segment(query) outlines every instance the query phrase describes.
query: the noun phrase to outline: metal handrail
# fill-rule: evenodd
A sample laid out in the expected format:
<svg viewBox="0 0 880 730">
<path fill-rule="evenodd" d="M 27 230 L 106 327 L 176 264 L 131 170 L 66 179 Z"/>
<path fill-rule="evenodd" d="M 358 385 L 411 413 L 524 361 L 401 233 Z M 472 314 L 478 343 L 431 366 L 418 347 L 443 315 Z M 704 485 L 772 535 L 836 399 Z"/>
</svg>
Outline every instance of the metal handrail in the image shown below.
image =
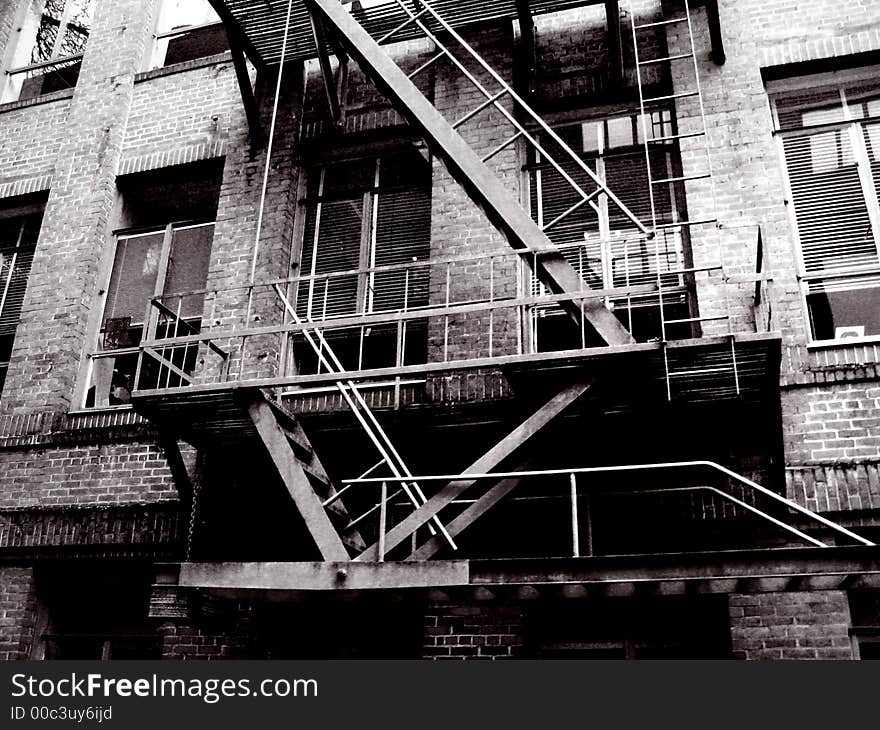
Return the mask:
<svg viewBox="0 0 880 730">
<path fill-rule="evenodd" d="M 678 469 L 699 467 L 712 469 L 789 508 L 841 534 L 866 546 L 875 546 L 873 542 L 810 510 L 715 462 L 704 460 L 669 462 L 629 465 L 619 465 L 562 469 L 463 474 L 425 475 L 411 477 L 421 483 L 436 482 L 495 480 L 510 478 L 539 477 L 586 474 Z M 397 483 L 397 479 L 385 477 L 379 478 L 341 479 L 342 484 L 368 484 Z"/>
<path fill-rule="evenodd" d="M 317 321 L 329 331 L 383 325 L 391 325 L 402 321 L 415 320 L 475 312 L 486 313 L 496 310 L 548 305 L 565 301 L 579 302 L 603 297 L 624 298 L 627 294 L 649 296 L 657 291 L 654 284 L 641 286 L 598 290 L 585 289 L 575 294 L 560 294 L 455 303 L 448 306 L 430 305 L 425 308 L 412 307 L 408 310 L 392 310 L 363 314 L 339 315 L 333 318 L 305 320 L 272 326 L 221 331 L 211 330 L 201 334 L 142 341 L 140 347 L 190 344 L 211 339 L 216 340 L 286 333 L 294 333 L 312 329 Z M 669 287 L 666 294 L 687 292 L 687 286 Z"/>
</svg>

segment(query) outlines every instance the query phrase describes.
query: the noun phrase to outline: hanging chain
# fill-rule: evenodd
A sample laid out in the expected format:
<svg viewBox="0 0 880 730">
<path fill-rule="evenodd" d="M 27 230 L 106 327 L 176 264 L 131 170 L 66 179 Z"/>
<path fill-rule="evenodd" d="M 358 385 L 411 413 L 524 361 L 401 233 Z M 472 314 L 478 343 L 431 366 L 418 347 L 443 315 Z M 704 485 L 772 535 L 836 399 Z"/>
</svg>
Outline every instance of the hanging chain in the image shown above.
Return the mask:
<svg viewBox="0 0 880 730">
<path fill-rule="evenodd" d="M 192 551 L 200 501 L 200 495 L 202 487 L 200 478 L 193 483 L 188 527 L 185 548 L 185 560 L 189 563 L 192 559 Z"/>
</svg>

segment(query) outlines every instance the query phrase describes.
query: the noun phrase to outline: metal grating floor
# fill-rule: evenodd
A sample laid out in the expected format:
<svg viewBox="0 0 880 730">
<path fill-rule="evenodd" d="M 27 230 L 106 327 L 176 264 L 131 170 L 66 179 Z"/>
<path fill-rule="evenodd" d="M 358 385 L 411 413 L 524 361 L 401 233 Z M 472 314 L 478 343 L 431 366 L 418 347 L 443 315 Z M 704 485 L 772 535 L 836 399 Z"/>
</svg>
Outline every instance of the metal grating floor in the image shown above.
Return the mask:
<svg viewBox="0 0 880 730">
<path fill-rule="evenodd" d="M 282 1 L 269 3 L 264 0 L 217 0 L 217 4 L 225 7 L 259 56 L 251 61 L 265 65 L 277 64 L 280 59 L 288 3 Z M 432 7 L 453 26 L 458 28 L 474 24 L 504 19 L 516 19 L 517 14 L 517 0 L 433 0 Z M 308 11 L 303 0 L 293 0 L 288 48 L 286 60 L 301 60 L 316 57 L 316 52 Z M 352 11 L 366 29 L 376 40 L 405 21 L 407 17 L 395 2 L 371 3 L 368 8 Z M 577 7 L 603 4 L 604 0 L 531 0 L 531 12 L 535 15 Z M 420 37 L 420 32 L 403 31 L 395 36 L 395 42 Z"/>
</svg>

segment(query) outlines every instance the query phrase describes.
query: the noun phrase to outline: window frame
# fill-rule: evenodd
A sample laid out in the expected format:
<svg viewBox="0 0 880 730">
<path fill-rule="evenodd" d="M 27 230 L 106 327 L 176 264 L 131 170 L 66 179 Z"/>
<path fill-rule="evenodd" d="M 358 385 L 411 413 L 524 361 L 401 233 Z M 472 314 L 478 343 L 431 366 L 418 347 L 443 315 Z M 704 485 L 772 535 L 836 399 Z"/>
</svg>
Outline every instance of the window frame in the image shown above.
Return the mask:
<svg viewBox="0 0 880 730">
<path fill-rule="evenodd" d="M 639 155 L 644 159 L 645 152 L 644 135 L 646 130 L 640 107 L 618 105 L 565 112 L 547 120 L 554 130 L 575 126 L 598 128 L 596 149 L 583 150 L 584 159 L 595 162 L 594 173 L 607 184 L 606 169 L 608 159 Z M 612 246 L 615 242 L 614 228 L 607 194 L 601 193 L 595 201 L 598 219 L 598 243 L 601 252 L 603 289 L 615 289 Z M 563 316 L 563 311 L 557 306 L 535 305 L 522 320 L 522 351 L 532 353 L 541 352 L 537 328 L 541 317 Z M 544 225 L 540 171 L 535 163 L 526 160 L 523 152 L 522 197 L 525 209 L 531 214 L 533 192 L 539 209 L 533 217 L 540 227 Z M 646 109 L 647 128 L 654 138 L 659 123 L 663 138 L 677 133 L 677 116 L 673 104 L 663 104 Z M 670 296 L 684 295 L 691 317 L 696 317 L 696 289 L 692 274 L 678 274 L 680 285 L 667 291 Z M 658 147 L 666 154 L 667 178 L 680 177 L 681 158 L 677 141 L 671 140 Z M 609 145 L 612 121 L 628 118 L 632 126 L 632 145 Z M 669 183 L 671 210 L 676 219 L 687 220 L 687 205 L 684 191 L 678 183 Z M 541 295 L 546 289 L 533 275 L 531 268 L 524 259 L 520 267 L 520 291 Z M 640 295 L 633 296 L 630 304 L 626 304 L 627 296 L 604 296 L 606 306 L 612 307 L 624 300 L 623 307 L 629 314 L 628 331 L 633 329 L 632 312 L 642 307 L 659 307 L 655 304 L 638 302 Z M 692 267 L 692 254 L 688 231 L 681 229 L 680 270 Z"/>
<path fill-rule="evenodd" d="M 42 218 L 45 212 L 45 205 L 41 203 L 35 203 L 24 205 L 16 206 L 0 211 L 0 220 L 19 220 L 19 236 L 14 257 L 16 261 L 19 253 L 24 249 L 21 242 L 28 220 L 37 216 L 41 216 L 40 229 L 42 225 Z M 6 280 L 0 277 L 0 315 L 2 315 L 9 289 L 11 285 L 15 264 L 10 267 L 8 276 Z M 0 360 L 0 370 L 4 371 L 4 375 L 0 382 L 0 401 L 1 399 L 11 360 Z M 36 240 L 33 245 L 31 253 L 32 259 L 29 265 L 25 285 L 25 291 L 23 295 L 22 304 L 26 295 L 26 289 L 30 276 L 40 233 L 38 230 Z M 10 359 L 14 348 L 15 340 L 18 334 L 18 324 L 12 335 L 12 348 L 10 352 Z"/>
<path fill-rule="evenodd" d="M 91 27 L 87 32 L 83 50 L 75 54 L 61 55 L 61 51 L 68 29 L 71 25 L 71 17 L 75 0 L 63 0 L 64 5 L 58 24 L 58 30 L 49 60 L 21 65 L 14 65 L 16 55 L 22 51 L 21 43 L 23 39 L 19 37 L 10 41 L 3 67 L 3 77 L 0 83 L 0 103 L 11 103 L 20 100 L 20 88 L 12 99 L 10 92 L 14 89 L 13 76 L 44 69 L 49 73 L 53 67 L 60 67 L 64 64 L 71 66 L 81 64 L 90 35 Z M 23 30 L 27 16 L 31 9 L 28 2 L 21 2 L 14 26 L 19 34 Z M 90 12 L 93 18 L 99 0 L 87 0 L 90 4 Z M 48 0 L 42 0 L 39 12 L 40 20 L 45 14 L 45 7 Z M 37 40 L 36 34 L 28 49 L 32 56 Z M 45 92 L 34 96 L 37 98 L 51 92 Z"/>
<path fill-rule="evenodd" d="M 216 54 L 211 54 L 171 64 L 166 63 L 168 48 L 167 42 L 177 37 L 207 29 L 225 27 L 218 15 L 217 20 L 183 26 L 177 26 L 167 30 L 160 30 L 160 24 L 163 19 L 164 5 L 170 0 L 162 0 L 159 4 L 159 12 L 157 12 L 152 36 L 152 44 L 148 70 L 153 70 L 173 67 L 177 65 L 210 57 Z M 202 0 L 209 10 L 217 14 L 206 0 Z"/>
<path fill-rule="evenodd" d="M 314 161 L 303 169 L 301 180 L 295 234 L 299 245 L 297 263 L 297 278 L 312 277 L 308 286 L 308 302 L 306 306 L 306 316 L 310 318 L 314 311 L 312 304 L 317 293 L 315 277 L 324 276 L 315 272 L 319 255 L 318 244 L 321 228 L 322 205 L 333 200 L 324 196 L 324 185 L 327 168 L 333 165 L 361 161 L 373 161 L 373 185 L 362 192 L 362 220 L 357 258 L 359 263 L 357 268 L 329 272 L 333 274 L 357 276 L 357 288 L 354 312 L 335 315 L 323 313 L 320 321 L 331 321 L 335 317 L 349 317 L 354 315 L 379 313 L 391 310 L 375 307 L 375 293 L 376 267 L 377 239 L 379 202 L 383 194 L 400 190 L 401 186 L 381 185 L 382 163 L 404 148 L 398 147 L 383 147 L 359 154 Z M 309 214 L 309 207 L 314 204 L 318 206 L 311 250 L 312 261 L 307 264 L 303 259 L 306 246 L 307 219 Z M 316 195 L 309 195 L 310 178 L 317 172 L 320 176 Z M 301 294 L 297 290 L 296 305 L 300 305 Z"/>
<path fill-rule="evenodd" d="M 147 333 L 155 331 L 159 323 L 159 312 L 149 304 L 153 298 L 174 295 L 182 292 L 164 292 L 167 283 L 175 232 L 198 227 L 216 226 L 216 220 L 181 220 L 155 226 L 113 230 L 109 237 L 111 243 L 101 276 L 101 285 L 96 298 L 88 331 L 88 349 L 83 370 L 78 380 L 75 402 L 79 411 L 92 412 L 99 410 L 123 410 L 132 408 L 130 403 L 116 404 L 97 404 L 97 390 L 95 405 L 87 405 L 89 391 L 98 385 L 94 382 L 95 361 L 140 354 L 140 344 L 113 349 L 102 347 L 102 336 L 105 330 L 106 310 L 111 280 L 121 240 L 142 236 L 164 233 L 157 266 L 156 279 L 150 301 L 145 302 L 144 322 L 131 322 L 129 327 L 136 326 L 142 328 L 142 340 L 146 339 Z M 203 319 L 200 317 L 182 317 L 187 320 Z"/>
<path fill-rule="evenodd" d="M 802 310 L 804 316 L 808 349 L 823 349 L 875 343 L 880 342 L 880 333 L 854 337 L 838 337 L 821 339 L 816 337 L 809 300 L 812 281 L 838 282 L 872 276 L 880 277 L 880 183 L 874 179 L 871 168 L 871 155 L 865 137 L 865 125 L 879 125 L 880 116 L 859 116 L 852 113 L 853 108 L 862 102 L 857 99 L 850 103 L 847 94 L 847 86 L 861 82 L 876 84 L 877 97 L 880 98 L 880 83 L 876 82 L 880 66 L 874 66 L 767 81 L 766 85 L 773 124 L 773 135 L 783 180 L 786 205 Z M 801 229 L 798 218 L 784 140 L 824 133 L 838 132 L 847 138 L 857 171 L 860 191 L 863 197 L 877 256 L 877 263 L 861 266 L 843 266 L 825 273 L 809 273 L 803 249 Z M 835 90 L 839 92 L 842 120 L 785 129 L 781 129 L 778 107 L 780 101 L 795 93 L 814 90 L 818 93 Z M 879 287 L 856 287 L 840 291 L 857 292 Z"/>
</svg>

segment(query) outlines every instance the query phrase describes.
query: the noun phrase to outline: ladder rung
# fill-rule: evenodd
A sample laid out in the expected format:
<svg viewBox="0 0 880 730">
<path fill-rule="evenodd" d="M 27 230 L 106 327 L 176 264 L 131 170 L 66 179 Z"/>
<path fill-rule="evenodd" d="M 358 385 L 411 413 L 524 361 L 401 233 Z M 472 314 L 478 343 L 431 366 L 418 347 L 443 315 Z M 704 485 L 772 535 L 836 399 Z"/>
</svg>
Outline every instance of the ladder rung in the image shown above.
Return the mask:
<svg viewBox="0 0 880 730">
<path fill-rule="evenodd" d="M 410 73 L 406 76 L 411 80 L 420 73 L 428 68 L 446 55 L 447 55 L 447 51 L 444 49 Z"/>
<path fill-rule="evenodd" d="M 682 92 L 674 94 L 644 99 L 642 103 L 646 104 L 663 101 L 699 96 L 699 91 L 689 91 L 687 92 Z"/>
<path fill-rule="evenodd" d="M 718 222 L 716 218 L 710 218 L 708 219 L 701 219 L 690 221 L 682 221 L 673 223 L 657 225 L 657 229 L 666 229 L 681 228 L 700 225 L 714 224 Z"/>
<path fill-rule="evenodd" d="M 704 173 L 699 175 L 666 178 L 652 181 L 651 185 L 667 184 L 677 182 L 683 182 L 711 178 L 711 173 Z"/>
<path fill-rule="evenodd" d="M 417 21 L 420 17 L 428 12 L 428 8 L 423 8 L 423 9 L 387 33 L 377 40 L 377 44 L 381 45 L 387 42 L 392 37 L 412 23 Z"/>
<path fill-rule="evenodd" d="M 482 158 L 482 162 L 486 163 L 487 162 L 498 154 L 520 137 L 524 135 L 524 131 L 517 131 L 514 135 L 499 145 L 488 154 Z"/>
<path fill-rule="evenodd" d="M 637 65 L 645 66 L 685 59 L 694 57 L 692 53 L 683 53 L 685 54 L 680 54 L 643 61 L 639 61 Z"/>
<path fill-rule="evenodd" d="M 648 144 L 657 143 L 704 136 L 706 135 L 706 131 L 701 131 L 697 132 L 693 132 L 657 137 L 647 140 Z"/>
<path fill-rule="evenodd" d="M 493 95 L 486 97 L 486 100 L 470 111 L 454 123 L 452 125 L 453 129 L 456 129 L 486 109 L 494 104 L 511 91 L 506 88 L 501 91 Z"/>
<path fill-rule="evenodd" d="M 636 29 L 640 29 L 656 27 L 686 22 L 689 20 L 685 15 L 684 17 L 676 18 L 667 20 L 659 21 L 643 24 L 639 24 L 635 26 Z"/>
</svg>

